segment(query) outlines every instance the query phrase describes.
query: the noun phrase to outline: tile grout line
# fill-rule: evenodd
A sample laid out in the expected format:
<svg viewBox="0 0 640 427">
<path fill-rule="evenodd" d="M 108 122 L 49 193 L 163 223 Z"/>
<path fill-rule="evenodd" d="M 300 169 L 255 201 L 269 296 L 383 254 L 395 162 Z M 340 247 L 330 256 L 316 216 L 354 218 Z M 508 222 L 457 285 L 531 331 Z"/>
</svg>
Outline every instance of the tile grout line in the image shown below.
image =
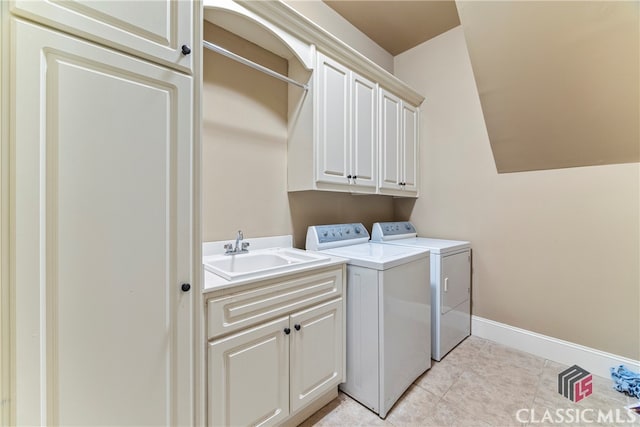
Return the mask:
<svg viewBox="0 0 640 427">
<path fill-rule="evenodd" d="M 532 396 L 529 409 L 533 409 L 535 404 L 536 397 L 537 397 L 541 387 L 545 371 L 546 366 L 547 368 L 548 359 L 544 359 L 544 363 L 543 363 L 539 373 L 538 376 L 538 380 L 536 384 L 534 392 Z M 529 427 L 531 424 L 531 422 L 526 422 L 528 423 L 521 424 L 525 427 Z"/>
</svg>

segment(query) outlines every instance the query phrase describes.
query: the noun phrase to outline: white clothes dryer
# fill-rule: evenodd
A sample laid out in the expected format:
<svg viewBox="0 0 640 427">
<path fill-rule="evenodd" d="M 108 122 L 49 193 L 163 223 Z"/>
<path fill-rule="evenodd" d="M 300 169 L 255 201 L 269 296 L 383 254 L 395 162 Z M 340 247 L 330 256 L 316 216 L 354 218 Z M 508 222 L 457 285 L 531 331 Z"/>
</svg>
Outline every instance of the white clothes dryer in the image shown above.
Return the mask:
<svg viewBox="0 0 640 427">
<path fill-rule="evenodd" d="M 432 356 L 434 360 L 439 361 L 458 344 L 470 335 L 471 329 L 471 249 L 470 242 L 437 239 L 418 237 L 414 226 L 409 222 L 383 222 L 373 224 L 371 240 L 376 242 L 430 250 L 431 254 L 430 282 L 431 286 L 432 316 L 431 322 Z"/>
<path fill-rule="evenodd" d="M 340 385 L 341 390 L 384 418 L 393 405 L 418 377 L 431 367 L 431 352 L 430 323 L 429 250 L 369 242 L 369 234 L 363 224 L 350 224 L 323 225 L 308 227 L 305 249 L 317 251 L 349 259 L 347 266 L 346 301 L 346 382 Z"/>
</svg>

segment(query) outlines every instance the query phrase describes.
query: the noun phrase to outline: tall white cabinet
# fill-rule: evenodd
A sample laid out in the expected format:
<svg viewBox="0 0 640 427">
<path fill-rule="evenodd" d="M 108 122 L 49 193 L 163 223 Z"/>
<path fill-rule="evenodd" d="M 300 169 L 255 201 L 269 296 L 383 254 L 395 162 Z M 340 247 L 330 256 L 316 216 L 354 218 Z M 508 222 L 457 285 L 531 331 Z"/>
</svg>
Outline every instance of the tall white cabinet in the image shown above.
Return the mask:
<svg viewBox="0 0 640 427">
<path fill-rule="evenodd" d="M 129 38 L 139 43 L 125 51 L 134 53 L 162 43 L 157 26 L 168 24 L 167 35 L 192 33 L 191 13 L 176 20 L 170 15 L 194 6 L 189 2 L 141 2 L 19 2 L 10 11 L 41 22 L 36 24 L 13 15 L 10 19 L 10 114 L 8 122 L 11 174 L 9 220 L 13 233 L 10 239 L 10 288 L 13 299 L 13 333 L 11 422 L 20 425 L 192 425 L 194 421 L 194 321 L 193 256 L 193 78 L 187 74 L 192 62 L 177 44 L 172 55 L 150 48 L 141 58 L 118 50 Z"/>
<path fill-rule="evenodd" d="M 65 1 L 45 0 L 15 0 L 10 4 L 12 13 L 99 43 L 107 45 L 132 54 L 189 73 L 193 68 L 193 55 L 183 53 L 183 49 L 192 50 L 194 37 L 192 24 L 194 12 L 193 2 L 187 1 L 156 0 L 138 1 L 106 1 L 84 0 Z"/>
</svg>

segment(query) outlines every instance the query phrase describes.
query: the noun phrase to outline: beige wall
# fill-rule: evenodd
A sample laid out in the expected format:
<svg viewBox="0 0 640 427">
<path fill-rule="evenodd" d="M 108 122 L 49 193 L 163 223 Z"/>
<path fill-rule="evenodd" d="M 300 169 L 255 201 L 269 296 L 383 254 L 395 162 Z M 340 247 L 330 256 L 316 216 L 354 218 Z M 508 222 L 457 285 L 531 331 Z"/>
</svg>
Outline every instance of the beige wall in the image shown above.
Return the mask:
<svg viewBox="0 0 640 427">
<path fill-rule="evenodd" d="M 254 237 L 293 234 L 296 246 L 303 248 L 308 225 L 360 221 L 370 229 L 372 221 L 391 220 L 393 216 L 393 202 L 391 198 L 380 196 L 354 196 L 347 194 L 319 192 L 287 193 L 287 87 L 284 83 L 205 49 L 203 68 L 203 138 L 202 142 L 203 242 L 232 239 L 238 229 L 242 229 L 246 237 Z M 286 61 L 261 48 L 209 23 L 205 23 L 204 31 L 206 39 L 282 73 L 286 73 L 287 65 Z"/>
<path fill-rule="evenodd" d="M 373 222 L 381 221 L 392 221 L 394 217 L 394 208 L 393 199 L 387 196 L 363 195 L 352 195 L 344 193 L 338 193 L 319 191 L 306 191 L 289 193 L 289 198 L 294 226 L 294 245 L 298 247 L 304 247 L 307 226 L 311 225 L 360 222 L 371 232 Z"/>
<path fill-rule="evenodd" d="M 307 18 L 333 35 L 387 71 L 393 74 L 393 56 L 377 44 L 367 36 L 348 22 L 344 18 L 323 2 L 319 0 L 284 0 L 285 3 Z"/>
<path fill-rule="evenodd" d="M 638 360 L 640 356 L 640 225 L 640 168 L 638 163 L 504 174 L 497 174 L 462 30 L 458 27 L 396 57 L 394 68 L 398 76 L 427 97 L 422 109 L 421 128 L 422 195 L 416 202 L 396 200 L 396 219 L 411 219 L 423 235 L 471 240 L 473 247 L 473 314 L 500 322 Z"/>
</svg>

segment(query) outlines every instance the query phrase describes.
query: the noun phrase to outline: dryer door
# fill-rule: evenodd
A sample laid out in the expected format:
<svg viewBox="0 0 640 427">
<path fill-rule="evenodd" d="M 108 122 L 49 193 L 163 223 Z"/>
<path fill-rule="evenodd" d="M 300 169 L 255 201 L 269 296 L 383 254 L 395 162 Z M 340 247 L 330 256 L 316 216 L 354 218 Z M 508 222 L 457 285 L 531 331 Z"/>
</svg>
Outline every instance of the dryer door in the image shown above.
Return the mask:
<svg viewBox="0 0 640 427">
<path fill-rule="evenodd" d="M 441 272 L 441 314 L 445 314 L 470 298 L 470 253 L 468 250 L 463 252 L 442 257 Z"/>
</svg>

